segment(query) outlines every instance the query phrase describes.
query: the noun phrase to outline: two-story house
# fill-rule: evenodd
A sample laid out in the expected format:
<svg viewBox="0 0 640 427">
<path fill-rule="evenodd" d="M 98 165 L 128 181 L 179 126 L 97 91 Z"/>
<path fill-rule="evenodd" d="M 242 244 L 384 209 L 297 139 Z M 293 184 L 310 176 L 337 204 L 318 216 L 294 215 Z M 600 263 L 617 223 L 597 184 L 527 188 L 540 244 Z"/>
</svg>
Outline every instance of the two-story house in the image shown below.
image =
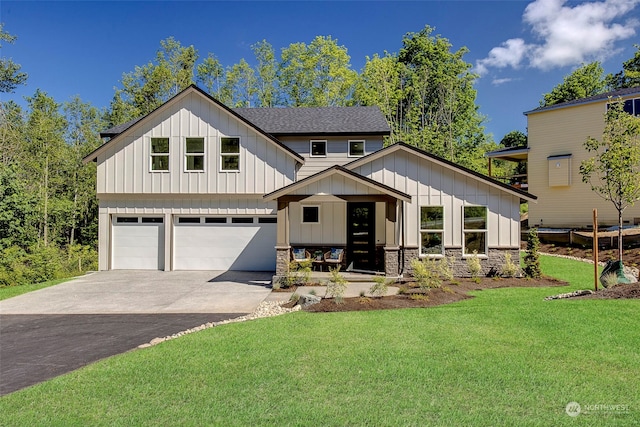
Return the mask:
<svg viewBox="0 0 640 427">
<path fill-rule="evenodd" d="M 97 193 L 99 201 L 99 269 L 222 270 L 276 271 L 276 276 L 286 273 L 293 246 L 315 252 L 338 248 L 344 250 L 344 266 L 355 271 L 381 271 L 392 277 L 405 273 L 412 257 L 453 257 L 460 272 L 466 268 L 465 258 L 477 252 L 485 269 L 502 264 L 507 251 L 517 260 L 520 239 L 519 208 L 520 200 L 534 201 L 536 197 L 402 143 L 383 147 L 383 138 L 391 132 L 378 107 L 276 108 L 230 109 L 192 85 L 146 116 L 102 133 L 109 140 L 84 159 L 97 162 Z"/>
<path fill-rule="evenodd" d="M 488 158 L 528 162 L 528 190 L 538 196 L 538 202 L 529 206 L 529 226 L 557 228 L 584 228 L 592 225 L 593 209 L 598 209 L 598 222 L 603 225 L 616 225 L 618 221 L 617 212 L 613 205 L 593 192 L 589 184 L 583 183 L 579 170 L 581 162 L 593 156 L 583 146 L 589 136 L 601 140 L 605 125 L 604 120 L 608 102 L 622 100 L 625 109 L 629 114 L 640 115 L 640 87 L 624 89 L 527 111 L 528 147 L 519 147 L 501 150 L 488 154 Z M 640 203 L 625 210 L 623 220 L 627 225 L 640 224 Z"/>
</svg>

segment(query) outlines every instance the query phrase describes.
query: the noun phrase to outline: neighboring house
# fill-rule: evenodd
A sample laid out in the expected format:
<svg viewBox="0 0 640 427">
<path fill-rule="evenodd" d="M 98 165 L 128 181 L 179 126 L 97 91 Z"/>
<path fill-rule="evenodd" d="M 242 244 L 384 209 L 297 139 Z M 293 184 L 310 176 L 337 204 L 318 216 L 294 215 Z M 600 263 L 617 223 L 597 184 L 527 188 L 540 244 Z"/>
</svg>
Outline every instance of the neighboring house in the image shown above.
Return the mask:
<svg viewBox="0 0 640 427">
<path fill-rule="evenodd" d="M 581 162 L 594 155 L 584 150 L 584 143 L 589 136 L 601 140 L 604 128 L 604 118 L 609 100 L 625 100 L 625 110 L 631 114 L 640 115 L 640 87 L 624 89 L 582 99 L 562 103 L 547 107 L 542 107 L 523 113 L 527 116 L 528 128 L 528 147 L 499 150 L 486 155 L 491 159 L 520 161 L 524 160 L 528 162 L 528 191 L 538 196 L 538 203 L 529 205 L 529 225 L 539 227 L 562 228 L 583 228 L 592 226 L 593 209 L 597 207 L 599 225 L 616 225 L 618 221 L 617 212 L 612 203 L 603 199 L 593 192 L 589 184 L 583 183 L 579 170 Z M 623 219 L 626 224 L 640 224 L 640 202 L 625 210 Z"/>
<path fill-rule="evenodd" d="M 503 265 L 507 251 L 517 260 L 520 241 L 519 207 L 521 200 L 534 201 L 534 196 L 402 143 L 383 148 L 383 138 L 391 132 L 378 107 L 277 108 L 229 109 L 193 85 L 145 117 L 102 133 L 111 139 L 84 159 L 97 162 L 97 190 L 99 202 L 99 269 L 222 270 L 276 270 L 276 275 L 286 274 L 292 247 L 306 249 L 313 253 L 337 248 L 345 250 L 344 266 L 357 271 L 381 271 L 392 277 L 407 272 L 411 258 L 453 256 L 459 275 L 466 272 L 465 258 L 477 251 L 485 270 Z"/>
</svg>

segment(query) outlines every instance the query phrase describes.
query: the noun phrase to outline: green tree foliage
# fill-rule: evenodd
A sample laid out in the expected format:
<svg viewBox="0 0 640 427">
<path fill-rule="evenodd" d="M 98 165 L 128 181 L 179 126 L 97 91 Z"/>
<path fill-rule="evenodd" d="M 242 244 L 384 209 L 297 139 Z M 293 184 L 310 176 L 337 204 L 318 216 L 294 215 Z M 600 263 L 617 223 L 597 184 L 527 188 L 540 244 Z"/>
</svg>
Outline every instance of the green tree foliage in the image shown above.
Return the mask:
<svg viewBox="0 0 640 427">
<path fill-rule="evenodd" d="M 606 86 L 603 69 L 600 63 L 596 61 L 588 64 L 584 64 L 580 67 L 564 78 L 563 82 L 554 87 L 550 93 L 545 94 L 540 102 L 541 107 L 549 106 L 564 102 L 596 95 L 605 92 Z"/>
<path fill-rule="evenodd" d="M 285 104 L 296 107 L 301 106 L 340 106 L 349 105 L 358 74 L 350 68 L 350 57 L 346 47 L 337 45 L 337 41 L 329 37 L 318 36 L 308 45 L 301 43 L 295 43 L 282 50 L 281 61 L 279 67 L 279 80 Z"/>
<path fill-rule="evenodd" d="M 277 64 L 274 49 L 266 40 L 262 41 L 251 46 L 257 60 L 256 75 L 256 94 L 258 102 L 255 106 L 264 107 L 272 107 L 276 104 L 277 86 Z"/>
<path fill-rule="evenodd" d="M 18 85 L 25 84 L 28 77 L 26 73 L 20 71 L 21 69 L 21 65 L 15 63 L 12 59 L 0 58 L 0 93 L 12 93 Z M 4 24 L 0 22 L 0 49 L 2 46 L 2 42 L 10 43 L 13 44 L 17 37 L 10 34 L 4 30 Z"/>
<path fill-rule="evenodd" d="M 117 125 L 147 114 L 157 108 L 181 90 L 194 83 L 194 74 L 195 64 L 198 58 L 197 52 L 193 46 L 184 47 L 172 37 L 160 42 L 161 48 L 157 51 L 155 61 L 151 61 L 142 66 L 136 66 L 133 71 L 122 74 L 122 89 L 117 89 L 112 101 L 109 121 L 111 125 Z"/>
<path fill-rule="evenodd" d="M 640 199 L 640 117 L 633 116 L 623 111 L 623 102 L 619 101 L 610 103 L 605 116 L 605 126 L 601 140 L 590 137 L 584 143 L 584 148 L 594 156 L 582 162 L 580 166 L 580 172 L 583 182 L 589 184 L 592 190 L 599 196 L 613 204 L 618 213 L 619 226 L 618 244 L 619 260 L 622 261 L 623 250 L 622 237 L 623 211 Z"/>
<path fill-rule="evenodd" d="M 530 278 L 540 278 L 542 274 L 541 271 L 539 259 L 539 252 L 540 242 L 538 236 L 538 231 L 535 227 L 529 230 L 527 237 L 527 245 L 526 254 L 524 258 L 525 267 L 524 272 L 525 277 Z"/>
<path fill-rule="evenodd" d="M 38 226 L 37 201 L 32 192 L 28 191 L 26 183 L 17 172 L 17 164 L 11 165 L 0 163 L 0 252 L 12 246 L 31 246 L 37 242 Z"/>
<path fill-rule="evenodd" d="M 254 96 L 257 92 L 257 80 L 253 68 L 242 58 L 240 62 L 227 69 L 226 74 L 226 79 L 223 88 L 220 100 L 227 105 L 234 107 L 252 107 Z"/>
<path fill-rule="evenodd" d="M 615 74 L 609 74 L 606 78 L 606 84 L 611 90 L 615 90 L 625 88 L 637 87 L 640 86 L 640 45 L 635 44 L 636 51 L 633 57 L 623 63 L 623 66 L 621 71 Z"/>
<path fill-rule="evenodd" d="M 515 130 L 508 133 L 501 139 L 500 144 L 501 146 L 506 148 L 517 147 L 527 147 L 528 141 L 527 135 L 520 131 Z"/>
<path fill-rule="evenodd" d="M 202 85 L 209 94 L 220 100 L 225 77 L 224 68 L 214 54 L 209 53 L 207 57 L 196 67 L 197 73 L 197 82 Z"/>
</svg>

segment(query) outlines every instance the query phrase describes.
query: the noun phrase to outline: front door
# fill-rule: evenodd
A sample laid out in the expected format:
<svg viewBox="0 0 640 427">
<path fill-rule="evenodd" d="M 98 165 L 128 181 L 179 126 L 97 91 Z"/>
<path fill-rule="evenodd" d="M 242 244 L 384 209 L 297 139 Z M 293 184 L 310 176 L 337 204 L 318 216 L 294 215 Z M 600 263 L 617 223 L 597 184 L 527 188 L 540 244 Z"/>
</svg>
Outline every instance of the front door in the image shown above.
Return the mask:
<svg viewBox="0 0 640 427">
<path fill-rule="evenodd" d="M 351 202 L 347 204 L 347 264 L 351 266 L 355 270 L 367 270 L 371 271 L 375 270 L 375 203 L 371 202 Z"/>
</svg>

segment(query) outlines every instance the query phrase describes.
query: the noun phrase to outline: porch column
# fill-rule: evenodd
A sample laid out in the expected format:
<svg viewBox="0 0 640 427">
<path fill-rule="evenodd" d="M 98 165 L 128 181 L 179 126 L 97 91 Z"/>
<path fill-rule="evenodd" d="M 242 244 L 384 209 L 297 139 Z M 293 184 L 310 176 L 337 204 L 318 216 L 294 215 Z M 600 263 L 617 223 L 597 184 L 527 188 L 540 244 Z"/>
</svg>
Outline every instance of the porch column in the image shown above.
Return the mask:
<svg viewBox="0 0 640 427">
<path fill-rule="evenodd" d="M 277 222 L 277 236 L 275 250 L 276 248 L 276 276 L 283 276 L 287 274 L 289 265 L 290 255 L 289 224 L 289 202 L 284 202 L 278 201 Z"/>
<path fill-rule="evenodd" d="M 400 250 L 399 243 L 399 233 L 397 227 L 397 200 L 386 201 L 385 231 L 385 245 L 384 249 L 385 275 L 393 277 L 398 276 L 400 270 L 399 267 L 399 254 Z"/>
</svg>

